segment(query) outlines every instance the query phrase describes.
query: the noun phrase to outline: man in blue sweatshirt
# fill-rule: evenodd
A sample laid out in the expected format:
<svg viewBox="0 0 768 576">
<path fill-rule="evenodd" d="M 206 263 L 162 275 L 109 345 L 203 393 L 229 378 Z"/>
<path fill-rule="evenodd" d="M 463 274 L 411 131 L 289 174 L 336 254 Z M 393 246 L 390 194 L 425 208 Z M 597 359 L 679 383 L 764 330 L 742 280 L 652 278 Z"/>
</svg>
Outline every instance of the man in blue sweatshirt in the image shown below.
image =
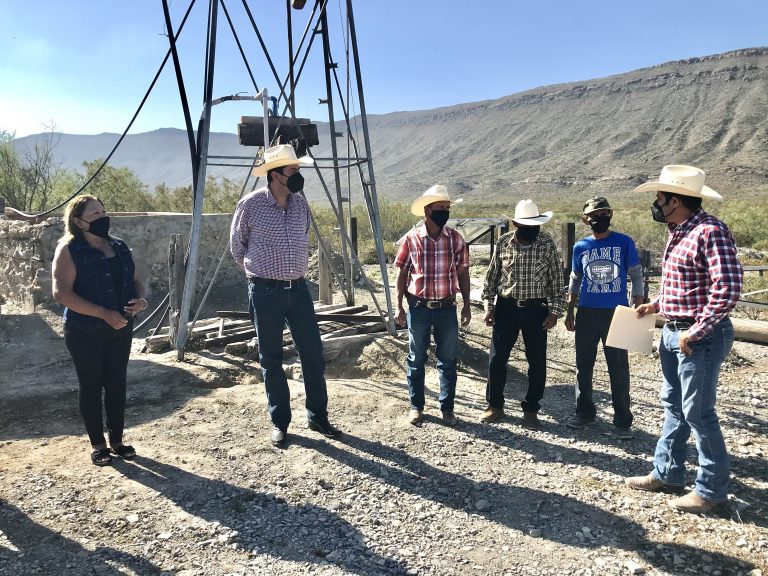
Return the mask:
<svg viewBox="0 0 768 576">
<path fill-rule="evenodd" d="M 610 380 L 616 438 L 631 439 L 633 417 L 630 407 L 628 352 L 624 350 L 604 345 L 615 309 L 619 305 L 627 306 L 627 276 L 631 279 L 632 298 L 635 308 L 643 303 L 644 287 L 642 268 L 634 242 L 629 236 L 610 230 L 613 211 L 604 197 L 593 197 L 583 206 L 582 221 L 592 229 L 592 234 L 577 242 L 573 250 L 572 269 L 568 291 L 565 325 L 569 331 L 575 331 L 577 380 L 575 413 L 565 425 L 579 430 L 595 422 L 596 410 L 593 400 L 593 371 L 597 353 L 598 342 L 602 341 Z M 578 310 L 574 312 L 578 299 Z"/>
</svg>

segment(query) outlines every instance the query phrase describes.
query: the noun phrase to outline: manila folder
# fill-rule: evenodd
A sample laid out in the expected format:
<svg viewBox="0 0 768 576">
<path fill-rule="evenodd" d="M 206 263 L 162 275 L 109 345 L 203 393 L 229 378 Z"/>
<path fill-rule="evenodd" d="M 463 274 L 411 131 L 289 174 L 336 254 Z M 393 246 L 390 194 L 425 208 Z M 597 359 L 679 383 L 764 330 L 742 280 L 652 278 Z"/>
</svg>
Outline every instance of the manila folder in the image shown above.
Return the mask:
<svg viewBox="0 0 768 576">
<path fill-rule="evenodd" d="M 650 313 L 639 319 L 634 308 L 619 305 L 615 310 L 606 341 L 606 345 L 634 352 L 651 353 L 655 328 L 656 315 Z"/>
</svg>

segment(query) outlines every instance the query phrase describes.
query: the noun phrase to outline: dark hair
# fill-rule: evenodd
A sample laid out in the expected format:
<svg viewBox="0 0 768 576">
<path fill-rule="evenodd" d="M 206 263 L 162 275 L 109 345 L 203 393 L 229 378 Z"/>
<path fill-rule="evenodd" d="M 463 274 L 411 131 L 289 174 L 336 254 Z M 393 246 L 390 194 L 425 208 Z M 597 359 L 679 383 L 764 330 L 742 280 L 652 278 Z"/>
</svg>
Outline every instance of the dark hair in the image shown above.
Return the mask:
<svg viewBox="0 0 768 576">
<path fill-rule="evenodd" d="M 691 211 L 695 211 L 701 208 L 702 202 L 702 198 L 662 191 L 662 194 L 665 196 L 667 204 L 672 197 L 676 198 L 682 203 L 684 207 Z"/>
<path fill-rule="evenodd" d="M 276 172 L 280 174 L 280 175 L 284 175 L 283 170 L 284 166 L 280 166 L 282 167 L 279 167 L 268 170 L 267 175 L 266 173 L 267 179 L 267 184 L 271 184 L 272 180 L 271 176 L 273 172 Z"/>
</svg>

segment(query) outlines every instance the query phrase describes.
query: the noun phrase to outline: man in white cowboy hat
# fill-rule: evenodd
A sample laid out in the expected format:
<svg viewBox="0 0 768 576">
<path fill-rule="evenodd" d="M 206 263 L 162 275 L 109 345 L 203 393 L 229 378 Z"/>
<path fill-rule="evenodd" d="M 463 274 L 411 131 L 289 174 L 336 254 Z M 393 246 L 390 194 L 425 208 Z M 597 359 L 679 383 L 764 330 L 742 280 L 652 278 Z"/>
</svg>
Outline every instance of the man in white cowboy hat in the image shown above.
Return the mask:
<svg viewBox="0 0 768 576">
<path fill-rule="evenodd" d="M 421 426 L 425 402 L 425 368 L 431 333 L 434 337 L 440 386 L 439 400 L 443 422 L 452 427 L 458 423 L 454 413 L 455 392 L 457 377 L 456 367 L 458 356 L 458 325 L 456 313 L 456 294 L 460 291 L 462 295 L 461 324 L 466 326 L 471 318 L 468 248 L 461 235 L 446 225 L 451 206 L 463 199 L 451 201 L 445 185 L 436 184 L 411 203 L 411 214 L 425 218 L 423 224 L 408 233 L 397 254 L 395 264 L 399 269 L 397 280 L 397 322 L 402 325 L 407 322 L 409 333 L 409 351 L 406 371 L 410 400 L 409 422 L 416 426 Z M 407 316 L 403 306 L 404 297 L 408 302 Z"/>
<path fill-rule="evenodd" d="M 741 296 L 743 271 L 737 259 L 735 242 L 727 226 L 701 208 L 702 199 L 723 199 L 718 193 L 704 185 L 705 173 L 693 166 L 669 165 L 663 168 L 659 180 L 641 185 L 635 190 L 656 192 L 656 199 L 652 207 L 653 220 L 668 223 L 669 235 L 663 258 L 660 291 L 654 300 L 637 308 L 638 316 L 659 312 L 666 320 L 658 348 L 663 376 L 661 400 L 665 410 L 665 421 L 656 448 L 651 474 L 625 479 L 626 484 L 633 489 L 649 491 L 670 490 L 681 492 L 685 484 L 686 443 L 693 429 L 695 436 L 699 465 L 694 491 L 668 502 L 673 508 L 692 513 L 705 512 L 727 499 L 729 480 L 729 460 L 715 408 L 720 364 L 730 351 L 734 340 L 734 331 L 729 315 Z"/>
<path fill-rule="evenodd" d="M 489 369 L 486 393 L 488 407 L 481 417 L 481 422 L 492 423 L 504 417 L 504 390 L 506 382 L 508 359 L 521 331 L 528 363 L 528 386 L 525 399 L 522 403 L 524 428 L 535 429 L 539 427 L 538 413 L 545 388 L 547 331 L 555 326 L 564 309 L 562 264 L 555 244 L 550 234 L 540 232 L 540 226 L 551 220 L 552 212 L 540 213 L 536 204 L 531 199 L 519 201 L 512 219 L 514 230 L 501 236 L 496 245 L 487 273 L 482 297 L 485 303 L 485 323 L 493 328 L 489 357 Z"/>
<path fill-rule="evenodd" d="M 628 306 L 627 291 L 628 286 L 627 277 L 631 277 L 632 295 L 635 307 L 643 304 L 644 286 L 642 268 L 635 244 L 631 237 L 610 229 L 613 211 L 607 199 L 598 195 L 590 199 L 583 206 L 582 221 L 591 228 L 592 234 L 575 243 L 573 250 L 572 267 L 567 295 L 566 329 L 575 332 L 576 362 L 576 399 L 575 414 L 565 423 L 568 428 L 581 429 L 595 422 L 596 408 L 593 399 L 593 370 L 597 354 L 598 342 L 602 341 L 609 376 L 614 414 L 613 420 L 616 438 L 631 439 L 633 416 L 630 407 L 630 374 L 627 350 L 605 345 L 616 306 Z M 578 300 L 578 312 L 574 311 Z"/>
<path fill-rule="evenodd" d="M 249 310 L 257 332 L 259 359 L 266 389 L 270 417 L 273 425 L 270 437 L 273 446 L 285 446 L 287 430 L 291 420 L 290 393 L 283 367 L 283 330 L 287 322 L 300 358 L 306 394 L 306 408 L 309 428 L 328 437 L 337 437 L 341 432 L 330 424 L 327 411 L 327 392 L 320 336 L 312 299 L 305 278 L 308 260 L 310 213 L 306 199 L 301 193 L 304 181 L 299 168 L 315 163 L 311 157 L 297 158 L 292 145 L 279 145 L 265 150 L 264 162 L 252 171 L 255 176 L 266 176 L 267 184 L 242 198 L 236 206 L 230 233 L 230 249 L 236 261 L 244 270 L 249 281 Z"/>
</svg>

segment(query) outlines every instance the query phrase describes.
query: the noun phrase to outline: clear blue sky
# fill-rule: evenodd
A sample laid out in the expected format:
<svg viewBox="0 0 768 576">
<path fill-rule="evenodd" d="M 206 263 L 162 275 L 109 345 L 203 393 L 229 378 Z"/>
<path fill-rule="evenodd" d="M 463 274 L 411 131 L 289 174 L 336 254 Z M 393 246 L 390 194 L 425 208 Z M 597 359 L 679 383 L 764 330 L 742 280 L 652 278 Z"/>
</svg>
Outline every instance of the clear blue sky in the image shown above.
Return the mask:
<svg viewBox="0 0 768 576">
<path fill-rule="evenodd" d="M 494 98 L 545 85 L 596 78 L 674 60 L 744 48 L 768 45 L 768 0 L 526 0 L 355 0 L 354 5 L 368 114 L 430 108 Z M 168 49 L 161 0 L 67 2 L 59 0 L 0 0 L 0 130 L 15 131 L 17 136 L 40 132 L 53 123 L 61 132 L 85 134 L 123 131 Z M 197 0 L 192 16 L 179 38 L 180 53 L 194 124 L 201 113 L 207 0 Z M 175 77 L 170 63 L 131 132 L 184 126 Z M 219 18 L 215 97 L 241 92 L 254 93 L 223 13 Z M 281 75 L 286 73 L 285 4 L 284 0 L 247 0 Z M 327 121 L 327 111 L 316 102 L 325 93 L 318 40 L 297 91 L 298 115 Z M 255 73 L 257 84 L 276 94 L 277 88 L 239 0 L 225 0 Z M 211 116 L 213 130 L 235 132 L 240 115 L 255 115 L 260 112 L 254 103 L 218 105 Z M 328 0 L 330 28 L 343 80 L 345 74 L 343 29 L 339 18 L 346 1 Z M 173 26 L 177 28 L 188 0 L 170 0 Z M 300 30 L 306 22 L 313 0 L 301 11 L 293 11 L 294 25 Z"/>
</svg>

